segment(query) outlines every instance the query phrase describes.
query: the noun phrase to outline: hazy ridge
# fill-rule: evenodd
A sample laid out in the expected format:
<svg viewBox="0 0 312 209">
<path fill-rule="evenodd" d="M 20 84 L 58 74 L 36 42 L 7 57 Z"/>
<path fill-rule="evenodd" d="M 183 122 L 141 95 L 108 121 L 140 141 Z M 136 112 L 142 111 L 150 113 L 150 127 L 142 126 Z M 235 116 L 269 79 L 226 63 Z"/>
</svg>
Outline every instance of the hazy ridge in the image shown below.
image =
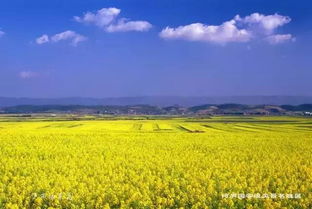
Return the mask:
<svg viewBox="0 0 312 209">
<path fill-rule="evenodd" d="M 165 107 L 166 106 L 178 105 L 187 107 L 206 104 L 222 104 L 231 103 L 253 105 L 260 105 L 264 104 L 269 105 L 289 105 L 312 104 L 312 96 L 225 96 L 193 97 L 170 96 L 144 96 L 140 97 L 133 97 L 89 98 L 79 97 L 57 98 L 22 98 L 4 97 L 0 97 L 0 107 L 7 107 L 21 105 L 122 105 L 149 105 Z"/>
</svg>

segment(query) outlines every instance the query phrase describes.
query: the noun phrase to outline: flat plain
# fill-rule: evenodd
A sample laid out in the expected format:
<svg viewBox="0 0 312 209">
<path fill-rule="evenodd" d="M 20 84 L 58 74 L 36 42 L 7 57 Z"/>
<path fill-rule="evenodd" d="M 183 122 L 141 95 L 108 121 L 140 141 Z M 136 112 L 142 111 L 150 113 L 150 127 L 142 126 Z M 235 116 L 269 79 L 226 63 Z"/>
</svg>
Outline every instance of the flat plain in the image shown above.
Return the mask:
<svg viewBox="0 0 312 209">
<path fill-rule="evenodd" d="M 312 118 L 296 117 L 208 117 L 204 118 L 192 117 L 128 117 L 60 116 L 52 117 L 39 115 L 34 117 L 25 117 L 6 115 L 0 116 L 0 208 L 217 208 L 312 208 Z"/>
</svg>

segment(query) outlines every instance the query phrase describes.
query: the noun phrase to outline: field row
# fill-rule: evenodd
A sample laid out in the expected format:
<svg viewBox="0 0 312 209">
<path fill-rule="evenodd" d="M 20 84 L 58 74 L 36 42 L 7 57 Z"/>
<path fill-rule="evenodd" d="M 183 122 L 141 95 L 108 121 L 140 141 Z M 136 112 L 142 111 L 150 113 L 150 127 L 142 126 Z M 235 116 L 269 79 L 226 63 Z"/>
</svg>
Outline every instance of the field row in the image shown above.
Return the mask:
<svg viewBox="0 0 312 209">
<path fill-rule="evenodd" d="M 148 121 L 72 121 L 70 122 L 42 122 L 20 123 L 16 123 L 4 122 L 0 123 L 0 130 L 5 131 L 14 130 L 18 127 L 19 130 L 33 130 L 31 131 L 39 130 L 41 131 L 50 130 L 85 131 L 92 131 L 103 132 L 107 131 L 128 132 L 173 132 L 200 133 L 223 132 L 229 132 L 233 133 L 240 132 L 255 132 L 253 133 L 262 132 L 282 132 L 289 131 L 302 132 L 300 131 L 308 132 L 312 131 L 312 124 L 308 123 L 292 124 L 268 123 L 223 123 L 185 122 L 176 121 L 178 122 Z"/>
</svg>

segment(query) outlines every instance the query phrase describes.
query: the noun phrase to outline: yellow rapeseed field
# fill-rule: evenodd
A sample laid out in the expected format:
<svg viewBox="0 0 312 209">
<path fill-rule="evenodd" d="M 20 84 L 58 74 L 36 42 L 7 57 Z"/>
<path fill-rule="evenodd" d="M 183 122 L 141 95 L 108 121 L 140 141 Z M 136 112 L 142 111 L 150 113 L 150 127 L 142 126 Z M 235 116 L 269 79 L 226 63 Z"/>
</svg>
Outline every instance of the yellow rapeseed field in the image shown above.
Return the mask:
<svg viewBox="0 0 312 209">
<path fill-rule="evenodd" d="M 257 118 L 229 117 L 217 117 L 205 119 L 186 118 L 145 120 L 141 118 L 134 120 L 125 119 L 105 120 L 81 120 L 57 121 L 36 119 L 16 121 L 3 116 L 0 123 L 0 208 L 147 208 L 230 208 L 257 208 L 261 209 L 296 208 L 312 208 L 312 120 L 304 118 L 267 117 Z"/>
</svg>

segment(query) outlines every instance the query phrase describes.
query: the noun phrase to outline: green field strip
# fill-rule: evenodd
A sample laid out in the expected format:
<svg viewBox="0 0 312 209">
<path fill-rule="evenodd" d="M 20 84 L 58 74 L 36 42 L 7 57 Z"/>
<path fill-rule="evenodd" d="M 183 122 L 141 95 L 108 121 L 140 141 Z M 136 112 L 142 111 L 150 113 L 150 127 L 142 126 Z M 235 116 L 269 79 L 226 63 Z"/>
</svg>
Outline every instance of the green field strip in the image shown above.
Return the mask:
<svg viewBox="0 0 312 209">
<path fill-rule="evenodd" d="M 311 130 L 306 128 L 293 125 L 285 125 L 280 128 L 283 128 L 284 130 L 291 131 L 311 131 Z"/>
<path fill-rule="evenodd" d="M 135 125 L 134 123 L 131 129 L 132 130 L 140 131 L 142 128 L 143 124 L 137 123 Z"/>
<path fill-rule="evenodd" d="M 158 126 L 161 131 L 173 131 L 174 129 L 171 124 L 165 123 L 158 123 Z"/>
<path fill-rule="evenodd" d="M 190 128 L 185 125 L 177 124 L 179 125 L 175 125 L 175 128 L 181 131 L 189 133 L 201 133 L 206 132 L 202 130 L 192 129 Z"/>
<path fill-rule="evenodd" d="M 312 131 L 312 126 L 296 126 L 297 128 L 296 127 L 297 130 L 308 131 Z"/>
<path fill-rule="evenodd" d="M 237 117 L 226 116 L 222 117 L 214 117 L 210 119 L 215 120 L 235 120 L 239 119 L 246 120 L 257 120 L 257 118 L 253 117 L 244 117 L 246 116 L 242 117 Z"/>
<path fill-rule="evenodd" d="M 293 121 L 287 120 L 243 120 L 239 119 L 235 120 L 199 120 L 193 119 L 191 120 L 185 120 L 185 122 L 192 122 L 196 123 L 197 122 L 214 123 L 263 123 L 266 124 L 264 123 L 272 124 L 270 123 L 279 124 L 298 124 L 299 122 L 300 121 L 291 120 Z"/>
<path fill-rule="evenodd" d="M 312 131 L 312 126 L 307 126 L 309 125 L 304 126 L 306 125 L 302 125 L 300 126 L 296 126 L 302 128 L 310 130 L 308 129 L 311 129 Z"/>
<path fill-rule="evenodd" d="M 190 130 L 194 133 L 201 133 L 205 132 L 205 128 L 204 130 L 200 124 L 196 124 L 192 123 L 190 124 L 185 124 L 182 126 Z"/>
<path fill-rule="evenodd" d="M 231 132 L 233 131 L 222 128 L 211 125 L 209 125 L 203 124 L 205 125 L 201 125 L 205 127 L 214 129 L 220 131 L 227 132 Z"/>
<path fill-rule="evenodd" d="M 67 128 L 73 128 L 83 126 L 83 124 L 75 124 L 67 126 Z"/>
<path fill-rule="evenodd" d="M 190 130 L 181 125 L 176 125 L 175 127 L 179 130 L 183 132 L 193 133 L 192 132 L 192 130 Z"/>
<path fill-rule="evenodd" d="M 50 124 L 43 126 L 38 127 L 38 129 L 42 129 L 55 128 L 73 128 L 78 127 L 84 125 L 82 124 L 77 124 L 67 123 L 69 124 L 65 123 L 52 123 L 54 124 Z"/>
<path fill-rule="evenodd" d="M 241 130 L 235 128 L 234 125 L 235 124 L 228 124 L 224 123 L 222 124 L 218 123 L 216 124 L 211 125 L 213 126 L 213 127 L 226 132 L 232 132 L 234 133 L 241 132 Z"/>
<path fill-rule="evenodd" d="M 302 131 L 305 129 L 301 129 L 296 126 L 287 124 L 286 126 L 286 124 L 284 125 L 277 126 L 275 127 L 282 131 Z"/>
<path fill-rule="evenodd" d="M 206 129 L 220 132 L 223 132 L 226 131 L 219 128 L 214 127 L 210 125 L 204 124 L 202 124 L 200 125 Z"/>
<path fill-rule="evenodd" d="M 263 128 L 268 129 L 268 131 L 277 131 L 281 132 L 286 131 L 300 131 L 298 132 L 303 131 L 307 129 L 301 129 L 296 126 L 292 124 L 288 125 L 290 124 L 257 124 L 257 126 Z"/>
<path fill-rule="evenodd" d="M 254 131 L 260 132 L 261 131 L 269 131 L 267 132 L 275 131 L 279 131 L 273 128 L 270 128 L 259 126 L 255 124 L 249 124 L 243 125 L 239 124 L 241 125 L 235 125 L 238 127 L 250 129 Z"/>
<path fill-rule="evenodd" d="M 193 130 L 190 129 L 183 125 L 179 124 L 175 126 L 177 127 L 176 128 L 181 131 L 191 133 L 193 133 Z"/>
<path fill-rule="evenodd" d="M 238 125 L 236 125 L 232 128 L 239 130 L 240 131 L 255 132 L 259 132 L 262 130 L 252 129 L 254 128 L 245 127 Z"/>
<path fill-rule="evenodd" d="M 170 132 L 175 131 L 169 126 L 162 126 L 165 128 L 161 128 L 163 127 L 159 124 L 157 123 L 154 123 L 153 126 L 153 131 L 156 132 Z"/>
<path fill-rule="evenodd" d="M 153 125 L 153 131 L 161 131 L 161 130 L 158 124 L 156 123 L 154 124 Z"/>
</svg>

